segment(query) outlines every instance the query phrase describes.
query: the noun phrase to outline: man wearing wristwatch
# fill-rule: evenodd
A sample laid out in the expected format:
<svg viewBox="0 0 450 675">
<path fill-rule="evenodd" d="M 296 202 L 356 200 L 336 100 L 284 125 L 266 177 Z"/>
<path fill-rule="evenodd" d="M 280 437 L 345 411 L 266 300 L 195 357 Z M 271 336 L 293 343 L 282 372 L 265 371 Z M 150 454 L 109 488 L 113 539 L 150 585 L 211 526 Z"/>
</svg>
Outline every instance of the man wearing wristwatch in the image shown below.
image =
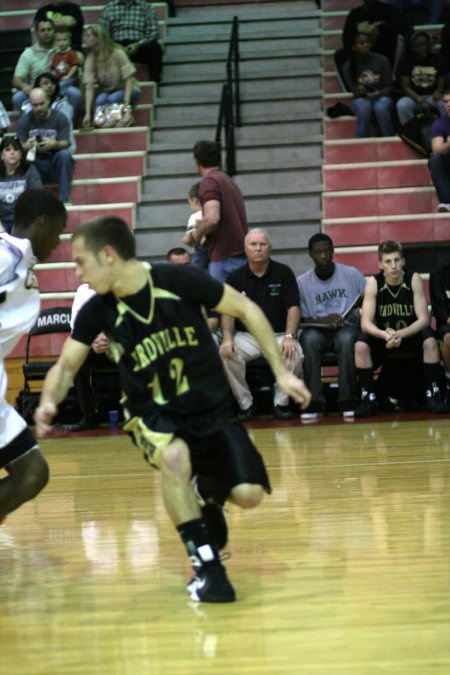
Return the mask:
<svg viewBox="0 0 450 675">
<path fill-rule="evenodd" d="M 303 361 L 303 353 L 295 335 L 300 319 L 300 301 L 295 276 L 289 267 L 270 258 L 271 244 L 268 233 L 264 229 L 254 228 L 245 236 L 245 252 L 248 262 L 228 276 L 226 283 L 253 301 L 263 310 L 273 329 L 287 367 L 294 374 L 299 375 Z M 246 380 L 246 364 L 262 356 L 261 351 L 253 337 L 239 320 L 223 315 L 221 322 L 223 341 L 220 347 L 220 353 L 230 386 L 239 406 L 238 419 L 244 421 L 251 419 L 255 414 L 252 394 Z M 288 396 L 275 386 L 274 392 L 273 411 L 274 417 L 282 420 L 291 419 L 293 415 L 290 409 Z"/>
</svg>

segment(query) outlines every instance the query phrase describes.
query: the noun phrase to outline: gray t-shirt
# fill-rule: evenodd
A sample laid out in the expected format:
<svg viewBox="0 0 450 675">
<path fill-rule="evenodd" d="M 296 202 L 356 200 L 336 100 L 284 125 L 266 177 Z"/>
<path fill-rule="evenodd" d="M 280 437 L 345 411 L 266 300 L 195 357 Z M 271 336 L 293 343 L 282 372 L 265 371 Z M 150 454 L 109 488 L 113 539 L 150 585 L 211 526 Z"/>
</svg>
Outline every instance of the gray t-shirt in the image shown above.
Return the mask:
<svg viewBox="0 0 450 675">
<path fill-rule="evenodd" d="M 353 302 L 358 295 L 364 293 L 366 280 L 359 270 L 353 267 L 338 263 L 334 263 L 335 267 L 334 273 L 327 280 L 321 280 L 316 274 L 314 269 L 309 270 L 296 278 L 300 292 L 301 312 L 302 318 L 310 318 L 314 319 L 332 314 L 342 315 Z M 353 323 L 352 317 L 348 316 L 346 322 Z"/>
</svg>

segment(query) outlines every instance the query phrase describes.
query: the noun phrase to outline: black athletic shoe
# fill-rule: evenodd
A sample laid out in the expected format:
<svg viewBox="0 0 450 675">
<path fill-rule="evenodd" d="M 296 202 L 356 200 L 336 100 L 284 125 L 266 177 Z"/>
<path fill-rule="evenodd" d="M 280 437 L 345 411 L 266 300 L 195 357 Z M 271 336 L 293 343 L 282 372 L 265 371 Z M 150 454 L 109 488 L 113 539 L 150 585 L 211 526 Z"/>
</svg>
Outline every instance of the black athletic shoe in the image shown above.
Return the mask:
<svg viewBox="0 0 450 675">
<path fill-rule="evenodd" d="M 437 414 L 443 414 L 449 412 L 449 409 L 445 397 L 441 392 L 438 386 L 435 385 L 430 389 L 426 391 L 427 408 L 430 413 Z"/>
<path fill-rule="evenodd" d="M 376 415 L 378 411 L 378 406 L 376 396 L 374 392 L 363 391 L 361 399 L 361 402 L 355 411 L 355 418 L 361 418 L 368 417 Z"/>
<path fill-rule="evenodd" d="M 203 602 L 222 603 L 235 601 L 236 597 L 234 589 L 228 579 L 226 573 L 225 568 L 219 563 L 199 569 L 198 573 L 190 581 L 187 586 L 188 593 L 191 599 L 196 602 Z"/>
<path fill-rule="evenodd" d="M 238 413 L 236 415 L 236 419 L 241 422 L 249 421 L 255 417 L 255 410 L 253 405 L 252 405 L 247 408 L 243 410 L 244 409 L 240 409 Z"/>
</svg>

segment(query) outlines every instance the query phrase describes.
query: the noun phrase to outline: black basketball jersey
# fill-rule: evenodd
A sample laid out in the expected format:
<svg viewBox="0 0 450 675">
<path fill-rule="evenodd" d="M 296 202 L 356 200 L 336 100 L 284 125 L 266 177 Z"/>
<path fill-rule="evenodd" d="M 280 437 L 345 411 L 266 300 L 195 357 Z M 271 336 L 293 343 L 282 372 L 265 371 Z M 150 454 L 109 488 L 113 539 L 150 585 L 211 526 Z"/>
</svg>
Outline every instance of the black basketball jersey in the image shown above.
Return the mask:
<svg viewBox="0 0 450 675">
<path fill-rule="evenodd" d="M 390 328 L 398 330 L 412 324 L 417 318 L 414 306 L 414 297 L 412 287 L 412 273 L 405 269 L 403 280 L 400 285 L 392 286 L 388 284 L 382 271 L 375 276 L 377 283 L 377 291 L 375 321 L 376 326 L 383 330 Z"/>
<path fill-rule="evenodd" d="M 93 296 L 79 311 L 72 335 L 73 339 L 89 345 L 100 331 L 109 336 L 113 357 L 119 368 L 121 384 L 125 396 L 124 407 L 130 415 L 142 417 L 161 409 L 170 410 L 183 415 L 200 415 L 229 405 L 228 385 L 217 348 L 212 338 L 202 310 L 203 306 L 215 307 L 223 296 L 223 285 L 196 267 L 161 263 L 148 268 L 148 281 L 142 291 L 118 300 L 113 293 Z"/>
</svg>

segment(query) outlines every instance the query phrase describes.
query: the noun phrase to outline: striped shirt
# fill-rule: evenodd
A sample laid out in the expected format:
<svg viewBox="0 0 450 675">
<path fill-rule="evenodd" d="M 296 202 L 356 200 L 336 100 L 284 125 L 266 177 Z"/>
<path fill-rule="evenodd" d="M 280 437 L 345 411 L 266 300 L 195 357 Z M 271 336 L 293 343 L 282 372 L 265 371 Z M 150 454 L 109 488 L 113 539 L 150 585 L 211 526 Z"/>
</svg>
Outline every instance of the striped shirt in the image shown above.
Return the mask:
<svg viewBox="0 0 450 675">
<path fill-rule="evenodd" d="M 126 4 L 121 0 L 110 0 L 110 2 L 105 6 L 98 22 L 105 27 L 115 42 L 130 41 L 139 41 L 143 44 L 149 42 L 154 41 L 159 39 L 159 33 L 157 17 L 154 8 L 145 0 L 134 0 L 130 3 Z"/>
</svg>

